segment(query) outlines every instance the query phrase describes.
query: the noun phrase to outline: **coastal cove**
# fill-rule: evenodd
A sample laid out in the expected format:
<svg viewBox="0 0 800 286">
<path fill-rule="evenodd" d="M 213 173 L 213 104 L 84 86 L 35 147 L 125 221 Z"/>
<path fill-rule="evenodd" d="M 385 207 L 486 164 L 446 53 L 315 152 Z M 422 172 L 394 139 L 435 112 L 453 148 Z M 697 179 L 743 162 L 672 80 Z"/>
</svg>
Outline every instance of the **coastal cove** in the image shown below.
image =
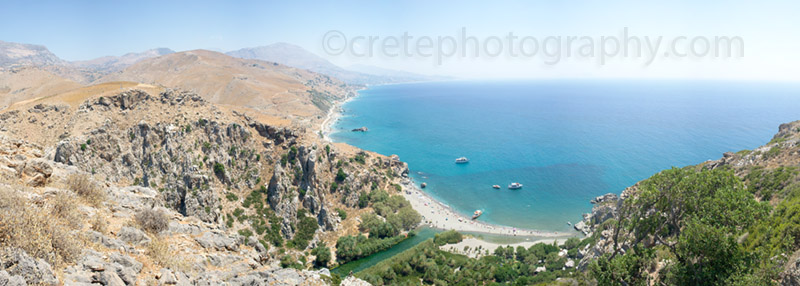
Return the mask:
<svg viewBox="0 0 800 286">
<path fill-rule="evenodd" d="M 778 124 L 793 120 L 800 105 L 791 95 L 800 90 L 797 85 L 699 81 L 597 81 L 561 80 L 557 81 L 438 82 L 374 86 L 359 92 L 359 96 L 343 104 L 338 114 L 331 117 L 325 134 L 332 140 L 387 155 L 396 154 L 408 164 L 415 185 L 426 182 L 424 193 L 466 218 L 477 208 L 484 212 L 478 221 L 530 230 L 540 230 L 539 237 L 546 233 L 556 237 L 574 233 L 570 224 L 581 220 L 581 214 L 590 211 L 590 200 L 606 193 L 619 193 L 625 188 L 665 168 L 694 164 L 720 157 L 723 152 L 754 148 L 770 138 Z M 508 190 L 505 186 L 512 182 L 520 182 L 525 186 L 520 190 Z M 469 164 L 454 164 L 454 159 L 463 156 L 470 158 Z M 350 132 L 362 126 L 368 127 L 368 132 Z M 491 188 L 495 184 L 503 186 L 498 190 Z M 421 210 L 423 217 L 432 215 Z"/>
</svg>

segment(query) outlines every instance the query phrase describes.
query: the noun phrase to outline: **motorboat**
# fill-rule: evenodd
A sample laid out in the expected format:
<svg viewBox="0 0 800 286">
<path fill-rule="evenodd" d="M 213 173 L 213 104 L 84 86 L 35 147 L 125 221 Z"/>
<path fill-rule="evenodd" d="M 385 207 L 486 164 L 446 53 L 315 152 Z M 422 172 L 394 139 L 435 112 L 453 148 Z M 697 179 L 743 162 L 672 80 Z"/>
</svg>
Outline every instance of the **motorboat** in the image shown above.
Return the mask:
<svg viewBox="0 0 800 286">
<path fill-rule="evenodd" d="M 456 164 L 464 164 L 469 162 L 469 159 L 465 157 L 459 157 L 461 158 L 457 158 L 455 161 Z"/>
<path fill-rule="evenodd" d="M 476 210 L 473 214 L 472 219 L 474 220 L 481 216 L 482 215 L 482 211 L 480 210 Z"/>
<path fill-rule="evenodd" d="M 498 185 L 493 185 L 492 187 L 495 189 L 499 189 L 502 188 Z"/>
<path fill-rule="evenodd" d="M 520 189 L 524 186 L 522 184 L 515 182 L 513 183 L 511 183 L 508 187 L 508 188 L 513 190 L 516 189 Z"/>
</svg>

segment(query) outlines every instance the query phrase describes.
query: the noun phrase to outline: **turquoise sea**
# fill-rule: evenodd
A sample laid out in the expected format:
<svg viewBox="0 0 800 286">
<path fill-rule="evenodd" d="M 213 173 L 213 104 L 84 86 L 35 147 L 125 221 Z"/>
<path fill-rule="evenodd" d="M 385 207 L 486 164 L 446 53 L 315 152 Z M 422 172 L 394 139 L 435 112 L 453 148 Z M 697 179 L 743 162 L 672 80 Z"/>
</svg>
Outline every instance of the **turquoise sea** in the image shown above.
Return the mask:
<svg viewBox="0 0 800 286">
<path fill-rule="evenodd" d="M 782 123 L 800 119 L 800 85 L 783 83 L 701 81 L 548 80 L 550 81 L 439 82 L 375 86 L 361 91 L 358 97 L 344 105 L 344 114 L 334 126 L 333 140 L 387 155 L 396 154 L 407 163 L 416 182 L 427 182 L 425 191 L 465 215 L 477 209 L 485 210 L 481 220 L 505 225 L 555 231 L 565 231 L 591 209 L 590 199 L 609 192 L 619 193 L 625 188 L 666 168 L 696 164 L 721 157 L 723 152 L 755 148 L 769 141 Z M 520 190 L 509 190 L 505 187 L 512 182 L 521 182 L 525 187 Z M 469 164 L 458 165 L 453 161 L 462 155 L 470 158 Z M 349 132 L 354 128 L 368 126 L 369 132 Z M 495 184 L 503 186 L 499 191 L 490 187 Z"/>
</svg>

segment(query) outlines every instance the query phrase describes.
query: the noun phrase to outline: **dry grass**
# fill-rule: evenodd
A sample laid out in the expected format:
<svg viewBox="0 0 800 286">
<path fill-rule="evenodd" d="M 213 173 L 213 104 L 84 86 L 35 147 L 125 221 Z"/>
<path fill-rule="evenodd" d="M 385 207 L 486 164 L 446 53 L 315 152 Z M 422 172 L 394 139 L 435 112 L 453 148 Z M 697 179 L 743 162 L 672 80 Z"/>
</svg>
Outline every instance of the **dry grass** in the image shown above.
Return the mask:
<svg viewBox="0 0 800 286">
<path fill-rule="evenodd" d="M 33 257 L 40 258 L 55 266 L 59 266 L 69 263 L 74 262 L 82 251 L 83 243 L 64 218 L 50 212 L 50 209 L 32 203 L 12 190 L 6 189 L 0 189 L 0 247 L 15 247 L 23 250 Z"/>
<path fill-rule="evenodd" d="M 177 252 L 170 248 L 170 243 L 163 238 L 156 236 L 152 240 L 147 246 L 146 255 L 152 259 L 156 263 L 162 267 L 185 272 L 189 269 L 189 265 Z"/>
<path fill-rule="evenodd" d="M 67 183 L 68 187 L 74 192 L 83 198 L 88 203 L 96 207 L 101 205 L 105 201 L 106 197 L 105 192 L 96 185 L 91 179 L 89 175 L 83 174 L 73 174 L 68 178 Z"/>
<path fill-rule="evenodd" d="M 154 208 L 144 208 L 135 214 L 135 218 L 137 223 L 141 229 L 151 233 L 155 233 L 156 234 L 168 228 L 169 219 L 167 215 L 162 211 Z"/>
<path fill-rule="evenodd" d="M 92 218 L 91 223 L 91 229 L 100 233 L 105 234 L 108 232 L 108 223 L 106 219 L 100 214 L 98 213 Z"/>
<path fill-rule="evenodd" d="M 49 200 L 49 203 L 51 207 L 51 214 L 67 222 L 71 228 L 79 229 L 83 224 L 83 217 L 78 210 L 77 202 L 77 198 L 65 191 L 61 191 L 56 193 L 54 197 Z"/>
</svg>

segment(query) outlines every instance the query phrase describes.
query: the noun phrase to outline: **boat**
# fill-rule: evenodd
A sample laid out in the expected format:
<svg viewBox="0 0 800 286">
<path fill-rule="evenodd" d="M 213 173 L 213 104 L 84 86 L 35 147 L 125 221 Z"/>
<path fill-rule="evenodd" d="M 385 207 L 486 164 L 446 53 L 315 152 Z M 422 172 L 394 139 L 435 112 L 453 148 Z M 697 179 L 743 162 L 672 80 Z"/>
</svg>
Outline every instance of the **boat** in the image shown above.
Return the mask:
<svg viewBox="0 0 800 286">
<path fill-rule="evenodd" d="M 461 158 L 457 158 L 455 161 L 456 164 L 462 164 L 470 162 L 468 161 L 470 160 L 465 157 L 459 157 Z"/>
<path fill-rule="evenodd" d="M 474 220 L 481 216 L 482 215 L 482 211 L 480 210 L 476 210 L 473 214 L 472 219 Z"/>
<path fill-rule="evenodd" d="M 498 185 L 493 185 L 492 187 L 495 189 L 499 189 L 502 188 Z"/>
<path fill-rule="evenodd" d="M 511 183 L 508 187 L 508 188 L 513 190 L 514 189 L 520 189 L 524 186 L 522 184 L 515 182 L 513 183 Z"/>
<path fill-rule="evenodd" d="M 424 182 L 423 183 L 422 182 L 420 186 L 422 187 L 420 188 L 426 188 L 427 184 Z"/>
</svg>

